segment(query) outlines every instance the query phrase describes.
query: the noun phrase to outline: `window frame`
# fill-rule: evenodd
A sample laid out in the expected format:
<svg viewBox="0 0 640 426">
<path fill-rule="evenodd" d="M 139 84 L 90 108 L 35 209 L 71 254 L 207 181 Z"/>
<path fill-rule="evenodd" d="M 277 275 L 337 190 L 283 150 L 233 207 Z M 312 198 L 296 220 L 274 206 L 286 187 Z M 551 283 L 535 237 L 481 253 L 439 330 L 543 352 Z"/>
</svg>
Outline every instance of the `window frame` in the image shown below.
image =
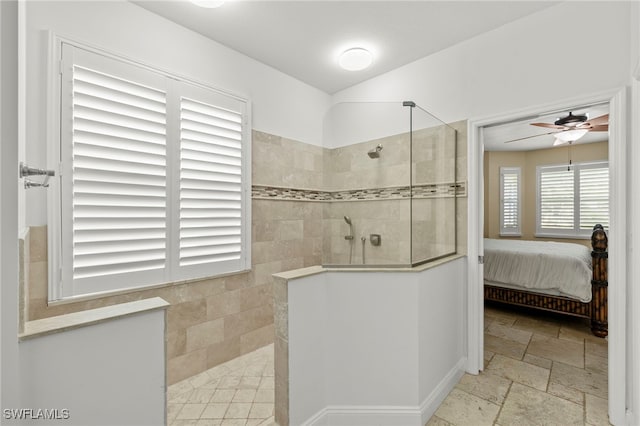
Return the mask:
<svg viewBox="0 0 640 426">
<path fill-rule="evenodd" d="M 580 206 L 580 172 L 585 169 L 602 168 L 609 168 L 608 160 L 600 160 L 596 161 L 591 161 L 575 163 L 571 164 L 541 165 L 536 166 L 536 228 L 535 237 L 552 238 L 585 239 L 589 239 L 592 233 L 590 229 L 580 230 L 580 219 L 581 215 Z M 562 170 L 571 167 L 573 174 L 573 188 L 574 196 L 573 203 L 574 207 L 573 226 L 573 230 L 565 229 L 541 228 L 541 178 L 543 171 Z M 607 224 L 604 229 L 609 229 Z M 610 199 L 610 192 L 608 198 Z"/>
<path fill-rule="evenodd" d="M 500 180 L 499 184 L 500 188 L 500 228 L 499 235 L 507 237 L 519 237 L 523 234 L 521 233 L 522 225 L 522 178 L 521 167 L 515 166 L 510 166 L 508 167 L 500 167 L 499 174 L 500 172 Z M 504 176 L 508 174 L 515 174 L 517 177 L 517 201 L 516 199 L 517 207 L 517 226 L 515 229 L 511 228 L 505 228 L 504 223 L 505 198 L 504 193 Z"/>
<path fill-rule="evenodd" d="M 251 102 L 245 97 L 239 96 L 155 67 L 97 48 L 49 32 L 49 49 L 47 99 L 47 165 L 56 171 L 56 177 L 51 179 L 47 194 L 48 212 L 48 248 L 49 260 L 48 283 L 48 300 L 53 303 L 68 300 L 93 298 L 152 287 L 170 285 L 176 282 L 192 281 L 245 272 L 251 268 Z M 167 81 L 169 88 L 167 92 L 166 139 L 166 181 L 166 252 L 164 272 L 154 279 L 138 284 L 94 288 L 88 291 L 81 291 L 69 280 L 67 264 L 73 258 L 69 241 L 73 238 L 65 233 L 73 232 L 64 221 L 71 210 L 71 199 L 63 192 L 62 177 L 70 172 L 71 160 L 63 161 L 65 137 L 61 117 L 62 110 L 68 106 L 63 101 L 63 46 L 90 54 L 153 74 Z M 227 99 L 242 107 L 241 138 L 241 239 L 240 260 L 236 269 L 212 272 L 206 268 L 183 268 L 179 266 L 179 232 L 175 223 L 179 222 L 180 190 L 180 107 L 181 85 L 194 91 Z M 113 275 L 112 282 L 120 282 L 117 275 Z M 123 77 L 115 73 L 114 77 Z"/>
</svg>

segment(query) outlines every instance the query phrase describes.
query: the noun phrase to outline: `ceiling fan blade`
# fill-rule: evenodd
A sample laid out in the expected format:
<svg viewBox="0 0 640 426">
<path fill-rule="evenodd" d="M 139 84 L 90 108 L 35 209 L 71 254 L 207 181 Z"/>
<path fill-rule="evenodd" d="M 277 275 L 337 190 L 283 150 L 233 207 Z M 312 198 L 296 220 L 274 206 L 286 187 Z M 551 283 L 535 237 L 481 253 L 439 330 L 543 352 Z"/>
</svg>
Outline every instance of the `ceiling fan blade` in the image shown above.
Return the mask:
<svg viewBox="0 0 640 426">
<path fill-rule="evenodd" d="M 553 124 L 547 123 L 530 123 L 531 125 L 541 127 L 549 128 L 553 128 L 563 130 L 567 129 L 566 126 L 561 126 Z"/>
<path fill-rule="evenodd" d="M 603 115 L 586 121 L 586 122 L 582 123 L 581 127 L 591 127 L 599 125 L 607 125 L 609 120 L 609 114 L 605 114 Z"/>
<path fill-rule="evenodd" d="M 589 131 L 608 131 L 609 127 L 608 124 L 604 124 L 606 125 L 596 125 L 589 128 Z"/>
<path fill-rule="evenodd" d="M 550 132 L 534 135 L 529 136 L 520 138 L 514 139 L 507 141 L 503 142 L 506 143 L 510 143 L 519 141 L 533 138 L 541 136 L 552 135 L 550 134 L 560 133 L 556 131 L 552 132 Z"/>
</svg>

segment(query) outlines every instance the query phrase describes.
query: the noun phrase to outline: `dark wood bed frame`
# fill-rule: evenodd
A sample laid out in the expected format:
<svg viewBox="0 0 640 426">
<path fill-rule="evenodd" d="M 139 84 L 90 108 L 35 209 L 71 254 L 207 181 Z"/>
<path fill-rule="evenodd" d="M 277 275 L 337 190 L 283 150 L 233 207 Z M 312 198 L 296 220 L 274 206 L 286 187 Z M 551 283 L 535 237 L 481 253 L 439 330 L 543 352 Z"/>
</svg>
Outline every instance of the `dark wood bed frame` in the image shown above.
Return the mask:
<svg viewBox="0 0 640 426">
<path fill-rule="evenodd" d="M 598 337 L 606 337 L 608 333 L 608 327 L 607 316 L 608 312 L 607 303 L 608 277 L 607 267 L 608 267 L 607 237 L 602 225 L 594 225 L 591 241 L 592 249 L 591 255 L 592 259 L 592 300 L 586 303 L 560 296 L 551 296 L 519 290 L 498 287 L 484 284 L 484 292 L 485 300 L 512 305 L 523 306 L 568 315 L 591 319 L 591 332 Z"/>
</svg>

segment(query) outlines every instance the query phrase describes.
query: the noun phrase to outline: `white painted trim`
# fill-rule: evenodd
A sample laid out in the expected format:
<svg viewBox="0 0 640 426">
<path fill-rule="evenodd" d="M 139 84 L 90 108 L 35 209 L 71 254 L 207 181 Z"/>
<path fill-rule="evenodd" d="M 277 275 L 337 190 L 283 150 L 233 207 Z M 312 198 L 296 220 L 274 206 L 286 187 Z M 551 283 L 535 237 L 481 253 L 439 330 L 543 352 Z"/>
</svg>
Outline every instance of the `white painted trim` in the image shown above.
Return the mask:
<svg viewBox="0 0 640 426">
<path fill-rule="evenodd" d="M 622 90 L 615 94 L 610 103 L 610 115 L 609 132 L 610 136 L 609 151 L 610 193 L 610 223 L 608 245 L 609 256 L 608 265 L 608 285 L 609 371 L 609 412 L 610 422 L 615 425 L 625 424 L 626 397 L 626 298 L 627 216 L 626 196 L 627 192 L 627 165 L 626 133 L 627 127 L 626 92 Z"/>
<path fill-rule="evenodd" d="M 483 245 L 481 231 L 484 227 L 484 188 L 483 157 L 484 147 L 480 130 L 482 123 L 469 120 L 467 125 L 468 143 L 468 156 L 467 160 L 468 174 L 468 186 L 467 190 L 468 204 L 468 215 L 467 219 L 468 233 L 467 251 L 468 255 L 467 306 L 467 322 L 466 327 L 467 343 L 467 362 L 466 371 L 471 374 L 478 374 L 484 367 L 484 356 L 483 349 L 484 345 L 483 284 L 482 280 L 478 281 L 478 277 L 483 277 L 483 265 L 479 263 L 479 256 L 483 256 Z"/>
<path fill-rule="evenodd" d="M 626 141 L 625 136 L 626 122 L 626 104 L 624 89 L 615 89 L 579 98 L 568 99 L 555 103 L 528 108 L 500 115 L 470 119 L 468 123 L 468 173 L 469 179 L 468 198 L 469 202 L 468 233 L 468 302 L 469 306 L 467 343 L 469 362 L 466 371 L 473 373 L 474 367 L 482 365 L 483 341 L 483 328 L 477 326 L 483 322 L 482 270 L 477 261 L 477 256 L 483 253 L 481 233 L 484 227 L 483 218 L 483 187 L 482 183 L 483 151 L 481 128 L 485 126 L 514 120 L 523 117 L 536 115 L 546 111 L 567 110 L 579 106 L 610 102 L 610 138 L 609 149 L 610 187 L 614 189 L 610 194 L 611 221 L 617 224 L 609 229 L 609 270 L 614 273 L 609 275 L 609 408 L 610 421 L 614 424 L 625 424 L 626 388 L 626 354 L 625 350 L 626 316 L 626 187 Z"/>
<path fill-rule="evenodd" d="M 18 232 L 18 141 L 20 132 L 19 127 L 19 71 L 18 67 L 19 57 L 20 12 L 17 1 L 0 1 L 0 198 L 2 205 L 0 212 L 0 309 L 3 313 L 0 317 L 0 389 L 0 407 L 5 408 L 19 408 L 21 390 L 24 386 L 19 373 L 21 360 L 17 336 L 18 332 L 18 301 L 19 297 L 18 286 L 19 275 Z"/>
<path fill-rule="evenodd" d="M 372 425 L 383 426 L 420 426 L 425 424 L 456 385 L 464 373 L 464 368 L 467 363 L 466 358 L 461 358 L 419 406 L 338 406 L 334 405 L 325 407 L 303 422 L 301 426 L 368 426 Z"/>
<path fill-rule="evenodd" d="M 438 384 L 430 394 L 425 399 L 420 405 L 421 419 L 420 425 L 425 425 L 430 418 L 431 418 L 447 396 L 453 389 L 465 373 L 465 367 L 468 363 L 466 358 L 462 357 L 456 364 Z"/>
<path fill-rule="evenodd" d="M 630 285 L 628 289 L 632 293 L 628 296 L 631 300 L 630 305 L 633 309 L 629 313 L 629 322 L 635 325 L 632 329 L 630 335 L 631 341 L 630 360 L 637 360 L 631 367 L 631 397 L 627 425 L 640 424 L 640 370 L 639 366 L 640 354 L 640 322 L 637 310 L 640 305 L 640 288 L 636 285 Z M 630 220 L 630 246 L 628 263 L 629 267 L 629 283 L 637 283 L 640 276 L 640 232 L 638 221 Z M 631 141 L 638 141 L 640 137 L 640 72 L 637 79 L 632 81 L 632 94 L 631 117 L 635 117 L 631 124 Z M 631 196 L 630 201 L 630 218 L 638 218 L 640 214 L 640 196 Z M 640 167 L 630 167 L 631 190 L 637 190 L 640 186 Z M 633 144 L 631 148 L 629 164 L 634 165 L 640 164 L 640 149 L 637 144 Z M 640 71 L 640 64 L 638 70 Z"/>
</svg>

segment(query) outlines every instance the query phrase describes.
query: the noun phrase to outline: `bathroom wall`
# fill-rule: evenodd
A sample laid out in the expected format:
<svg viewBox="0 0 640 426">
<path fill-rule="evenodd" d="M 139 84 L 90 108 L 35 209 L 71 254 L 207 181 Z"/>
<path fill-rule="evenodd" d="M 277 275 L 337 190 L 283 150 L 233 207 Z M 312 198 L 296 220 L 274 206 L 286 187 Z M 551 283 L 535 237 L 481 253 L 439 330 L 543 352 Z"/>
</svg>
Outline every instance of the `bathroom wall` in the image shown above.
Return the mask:
<svg viewBox="0 0 640 426">
<path fill-rule="evenodd" d="M 22 160 L 35 167 L 53 167 L 57 161 L 47 157 L 48 123 L 48 44 L 50 32 L 135 61 L 249 98 L 252 104 L 253 144 L 253 184 L 303 188 L 315 187 L 322 174 L 322 117 L 330 102 L 330 96 L 274 69 L 145 10 L 128 1 L 86 2 L 25 2 L 26 42 L 25 71 L 25 143 Z M 173 383 L 273 341 L 273 320 L 271 286 L 271 273 L 321 262 L 321 206 L 295 201 L 275 201 L 254 196 L 252 203 L 253 266 L 252 271 L 220 278 L 175 284 L 159 288 L 135 291 L 72 303 L 47 304 L 47 190 L 23 191 L 24 200 L 20 205 L 20 230 L 27 230 L 26 239 L 24 303 L 20 318 L 27 320 L 46 317 L 160 295 L 171 304 L 167 312 L 167 348 L 168 384 Z"/>
<path fill-rule="evenodd" d="M 253 131 L 253 170 L 254 194 L 252 205 L 252 271 L 224 277 L 135 291 L 73 303 L 47 304 L 47 261 L 46 226 L 31 227 L 25 242 L 25 291 L 28 302 L 23 307 L 24 320 L 32 320 L 114 304 L 157 296 L 164 298 L 171 304 L 167 311 L 167 349 L 168 385 L 187 378 L 223 362 L 273 342 L 273 310 L 271 274 L 321 263 L 322 239 L 322 203 L 287 199 L 274 199 L 265 193 L 263 185 L 300 187 L 317 185 L 322 178 L 322 148 L 261 132 Z M 292 158 L 304 159 L 291 165 Z"/>
</svg>

